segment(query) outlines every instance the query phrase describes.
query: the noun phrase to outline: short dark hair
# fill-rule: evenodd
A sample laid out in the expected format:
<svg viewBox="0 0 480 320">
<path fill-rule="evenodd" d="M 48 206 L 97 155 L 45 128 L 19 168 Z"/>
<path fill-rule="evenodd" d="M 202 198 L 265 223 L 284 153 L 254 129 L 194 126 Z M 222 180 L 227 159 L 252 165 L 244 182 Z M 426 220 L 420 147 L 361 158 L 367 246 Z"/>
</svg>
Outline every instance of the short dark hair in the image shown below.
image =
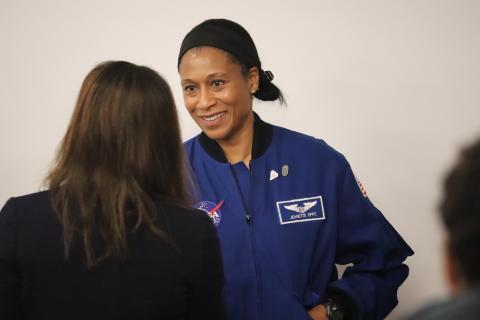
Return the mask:
<svg viewBox="0 0 480 320">
<path fill-rule="evenodd" d="M 476 142 L 462 151 L 456 164 L 446 177 L 444 185 L 444 193 L 440 208 L 442 220 L 448 233 L 450 253 L 468 286 L 476 285 L 480 283 L 480 256 L 479 252 L 480 242 L 480 139 Z"/>
</svg>

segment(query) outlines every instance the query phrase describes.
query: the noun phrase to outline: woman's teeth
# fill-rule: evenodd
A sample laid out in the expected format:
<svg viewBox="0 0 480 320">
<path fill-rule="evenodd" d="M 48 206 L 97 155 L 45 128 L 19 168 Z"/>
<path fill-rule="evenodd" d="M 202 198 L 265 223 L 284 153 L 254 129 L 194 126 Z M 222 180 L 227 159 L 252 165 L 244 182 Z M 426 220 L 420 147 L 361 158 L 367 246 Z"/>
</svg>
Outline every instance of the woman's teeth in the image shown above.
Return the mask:
<svg viewBox="0 0 480 320">
<path fill-rule="evenodd" d="M 223 112 L 222 113 L 216 114 L 212 116 L 208 117 L 202 117 L 204 120 L 209 121 L 213 121 L 218 119 L 222 117 L 227 113 Z"/>
</svg>

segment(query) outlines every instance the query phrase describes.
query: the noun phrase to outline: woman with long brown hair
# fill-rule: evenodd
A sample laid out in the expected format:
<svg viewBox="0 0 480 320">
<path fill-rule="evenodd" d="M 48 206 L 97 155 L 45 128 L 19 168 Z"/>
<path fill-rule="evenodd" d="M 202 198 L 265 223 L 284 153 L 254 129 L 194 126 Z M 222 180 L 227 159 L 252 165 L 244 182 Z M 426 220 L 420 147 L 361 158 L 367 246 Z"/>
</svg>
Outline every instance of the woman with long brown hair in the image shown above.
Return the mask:
<svg viewBox="0 0 480 320">
<path fill-rule="evenodd" d="M 59 150 L 56 161 L 47 178 L 48 190 L 8 200 L 0 215 L 0 319 L 221 319 L 223 312 L 221 297 L 223 274 L 216 231 L 208 217 L 188 208 L 190 201 L 188 179 L 174 100 L 168 85 L 154 70 L 126 62 L 119 61 L 100 64 L 89 73 L 83 83 L 71 121 Z"/>
</svg>

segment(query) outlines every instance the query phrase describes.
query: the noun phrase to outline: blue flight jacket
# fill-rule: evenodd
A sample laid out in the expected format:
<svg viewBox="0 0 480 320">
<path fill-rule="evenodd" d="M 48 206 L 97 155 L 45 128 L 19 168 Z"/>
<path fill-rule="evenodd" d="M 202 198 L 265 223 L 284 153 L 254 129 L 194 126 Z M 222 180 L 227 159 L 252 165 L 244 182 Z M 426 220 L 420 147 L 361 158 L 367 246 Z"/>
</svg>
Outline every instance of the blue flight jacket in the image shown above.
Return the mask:
<svg viewBox="0 0 480 320">
<path fill-rule="evenodd" d="M 186 142 L 186 150 L 198 184 L 200 201 L 197 207 L 208 213 L 216 225 L 221 244 L 226 280 L 224 295 L 230 320 L 309 320 L 308 309 L 333 298 L 347 314 L 345 319 L 382 319 L 397 305 L 397 290 L 408 274 L 408 267 L 402 262 L 413 252 L 382 214 L 370 201 L 362 187 L 357 181 L 346 159 L 322 140 L 265 123 L 255 114 L 253 150 L 249 170 L 243 163 L 229 164 L 218 144 L 202 133 Z M 339 280 L 335 264 L 350 265 Z"/>
</svg>

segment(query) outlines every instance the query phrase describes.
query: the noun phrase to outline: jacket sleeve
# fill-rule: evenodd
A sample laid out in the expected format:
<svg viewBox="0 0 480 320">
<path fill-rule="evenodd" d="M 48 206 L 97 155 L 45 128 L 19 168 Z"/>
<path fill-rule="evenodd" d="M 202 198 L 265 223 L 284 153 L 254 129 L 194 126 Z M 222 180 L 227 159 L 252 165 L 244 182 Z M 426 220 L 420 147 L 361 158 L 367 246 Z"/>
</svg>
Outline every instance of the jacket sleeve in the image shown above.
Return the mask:
<svg viewBox="0 0 480 320">
<path fill-rule="evenodd" d="M 0 319 L 5 320 L 20 319 L 20 277 L 15 265 L 16 228 L 14 198 L 9 199 L 0 212 Z"/>
<path fill-rule="evenodd" d="M 202 232 L 193 263 L 195 267 L 192 284 L 191 301 L 189 312 L 188 319 L 202 319 L 221 320 L 226 319 L 226 314 L 223 297 L 224 273 L 219 241 L 215 227 L 210 219 L 203 213 L 198 213 L 201 218 Z"/>
<path fill-rule="evenodd" d="M 345 307 L 347 314 L 346 319 L 384 319 L 397 304 L 397 289 L 408 276 L 409 268 L 402 262 L 413 253 L 411 249 L 385 218 L 379 210 L 375 208 L 366 195 L 361 189 L 347 161 L 342 179 L 340 179 L 338 207 L 338 229 L 335 259 L 336 264 L 344 265 L 351 264 L 345 271 L 341 279 L 330 282 L 327 293 Z"/>
</svg>

